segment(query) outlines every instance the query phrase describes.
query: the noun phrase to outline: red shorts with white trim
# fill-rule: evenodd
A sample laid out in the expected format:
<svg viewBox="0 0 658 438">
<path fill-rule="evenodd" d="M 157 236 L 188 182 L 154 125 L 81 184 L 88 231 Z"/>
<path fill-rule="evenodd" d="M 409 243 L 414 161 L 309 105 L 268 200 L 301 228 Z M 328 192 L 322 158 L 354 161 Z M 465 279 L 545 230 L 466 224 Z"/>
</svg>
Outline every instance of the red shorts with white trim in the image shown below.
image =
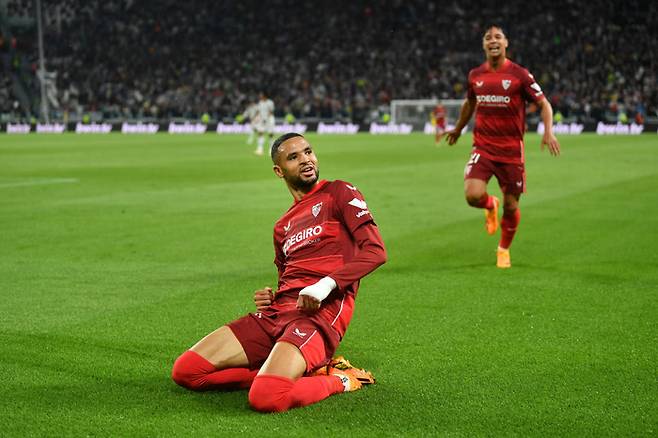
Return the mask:
<svg viewBox="0 0 658 438">
<path fill-rule="evenodd" d="M 483 156 L 474 151 L 471 155 L 466 165 L 464 173 L 464 179 L 479 179 L 488 182 L 494 174 L 503 193 L 518 195 L 526 192 L 526 185 L 525 168 L 523 164 L 518 164 L 493 161 Z"/>
<path fill-rule="evenodd" d="M 269 355 L 276 342 L 284 341 L 295 345 L 301 352 L 306 362 L 308 373 L 328 363 L 332 358 L 340 342 L 340 336 L 327 322 L 316 314 L 308 315 L 296 309 L 293 304 L 280 307 L 272 306 L 261 312 L 252 313 L 227 324 L 243 347 L 249 361 L 250 369 L 257 369 L 261 367 Z"/>
</svg>

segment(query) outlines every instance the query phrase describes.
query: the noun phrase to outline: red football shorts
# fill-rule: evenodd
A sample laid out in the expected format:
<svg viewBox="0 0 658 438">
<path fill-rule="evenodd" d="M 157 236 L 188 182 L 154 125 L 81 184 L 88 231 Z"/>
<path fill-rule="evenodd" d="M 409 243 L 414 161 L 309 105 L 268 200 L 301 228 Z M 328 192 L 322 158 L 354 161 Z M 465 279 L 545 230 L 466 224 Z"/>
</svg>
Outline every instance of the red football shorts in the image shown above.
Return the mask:
<svg viewBox="0 0 658 438">
<path fill-rule="evenodd" d="M 490 160 L 476 152 L 471 154 L 470 158 L 466 165 L 464 172 L 464 179 L 479 179 L 488 182 L 494 174 L 503 193 L 519 195 L 518 194 L 525 193 L 526 189 L 525 169 L 523 164 L 519 164 L 499 162 Z"/>
<path fill-rule="evenodd" d="M 323 320 L 316 315 L 310 316 L 301 312 L 292 304 L 282 308 L 276 307 L 271 307 L 262 312 L 250 313 L 245 316 L 227 324 L 241 344 L 247 356 L 251 369 L 257 369 L 261 367 L 269 355 L 276 342 L 284 341 L 295 345 L 301 352 L 306 362 L 308 373 L 328 363 L 337 349 L 340 340 L 338 334 Z"/>
</svg>

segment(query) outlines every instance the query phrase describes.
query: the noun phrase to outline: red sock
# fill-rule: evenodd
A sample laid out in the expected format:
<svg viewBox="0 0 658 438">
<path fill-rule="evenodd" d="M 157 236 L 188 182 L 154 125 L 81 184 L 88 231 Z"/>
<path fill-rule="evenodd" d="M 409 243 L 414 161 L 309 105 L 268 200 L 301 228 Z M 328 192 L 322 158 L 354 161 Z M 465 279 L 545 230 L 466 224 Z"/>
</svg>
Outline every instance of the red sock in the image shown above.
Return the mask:
<svg viewBox="0 0 658 438">
<path fill-rule="evenodd" d="M 476 206 L 477 208 L 481 208 L 490 209 L 494 207 L 494 202 L 493 197 L 487 194 L 485 194 L 478 202 Z"/>
<path fill-rule="evenodd" d="M 521 214 L 518 208 L 511 214 L 504 213 L 502 217 L 501 224 L 501 239 L 499 245 L 500 248 L 507 249 L 510 247 L 520 221 Z"/>
<path fill-rule="evenodd" d="M 262 412 L 282 412 L 292 408 L 306 406 L 322 400 L 334 394 L 343 392 L 344 388 L 339 378 L 335 376 L 322 376 L 304 377 L 294 380 L 283 377 L 271 375 L 259 375 L 254 380 L 249 393 L 249 403 L 254 410 Z"/>
<path fill-rule="evenodd" d="M 177 359 L 172 370 L 172 379 L 179 385 L 195 391 L 199 391 L 217 389 L 221 390 L 240 389 L 249 388 L 258 370 L 250 370 L 247 368 L 230 368 L 222 370 L 218 370 L 207 360 L 195 352 L 188 350 Z"/>
</svg>

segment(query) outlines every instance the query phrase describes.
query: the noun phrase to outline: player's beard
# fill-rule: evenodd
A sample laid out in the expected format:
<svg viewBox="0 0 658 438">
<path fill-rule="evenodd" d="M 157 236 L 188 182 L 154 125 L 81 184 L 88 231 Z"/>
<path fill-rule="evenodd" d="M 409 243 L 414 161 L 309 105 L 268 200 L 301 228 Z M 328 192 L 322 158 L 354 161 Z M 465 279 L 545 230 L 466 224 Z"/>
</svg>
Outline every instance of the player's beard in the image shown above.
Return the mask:
<svg viewBox="0 0 658 438">
<path fill-rule="evenodd" d="M 288 180 L 289 184 L 294 188 L 301 191 L 305 192 L 309 190 L 316 184 L 319 179 L 320 172 L 319 167 L 315 166 L 315 174 L 313 178 L 304 179 L 299 175 L 295 176 L 295 177 Z"/>
</svg>

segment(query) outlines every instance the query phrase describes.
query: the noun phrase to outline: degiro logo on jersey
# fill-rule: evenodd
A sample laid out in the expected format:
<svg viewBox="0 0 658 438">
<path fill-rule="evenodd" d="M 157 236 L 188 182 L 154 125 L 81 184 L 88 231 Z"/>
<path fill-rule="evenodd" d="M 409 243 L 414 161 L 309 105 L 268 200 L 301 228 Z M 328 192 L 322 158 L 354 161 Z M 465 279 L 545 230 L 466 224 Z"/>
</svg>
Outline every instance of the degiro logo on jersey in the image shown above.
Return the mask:
<svg viewBox="0 0 658 438">
<path fill-rule="evenodd" d="M 295 245 L 304 242 L 308 239 L 318 236 L 322 233 L 323 229 L 321 225 L 317 225 L 315 226 L 309 227 L 293 235 L 286 240 L 283 246 L 283 251 L 286 256 L 288 255 L 289 249 Z"/>
<path fill-rule="evenodd" d="M 510 99 L 511 100 L 509 96 L 497 95 L 477 95 L 477 103 L 506 103 L 504 104 L 510 103 Z"/>
</svg>

